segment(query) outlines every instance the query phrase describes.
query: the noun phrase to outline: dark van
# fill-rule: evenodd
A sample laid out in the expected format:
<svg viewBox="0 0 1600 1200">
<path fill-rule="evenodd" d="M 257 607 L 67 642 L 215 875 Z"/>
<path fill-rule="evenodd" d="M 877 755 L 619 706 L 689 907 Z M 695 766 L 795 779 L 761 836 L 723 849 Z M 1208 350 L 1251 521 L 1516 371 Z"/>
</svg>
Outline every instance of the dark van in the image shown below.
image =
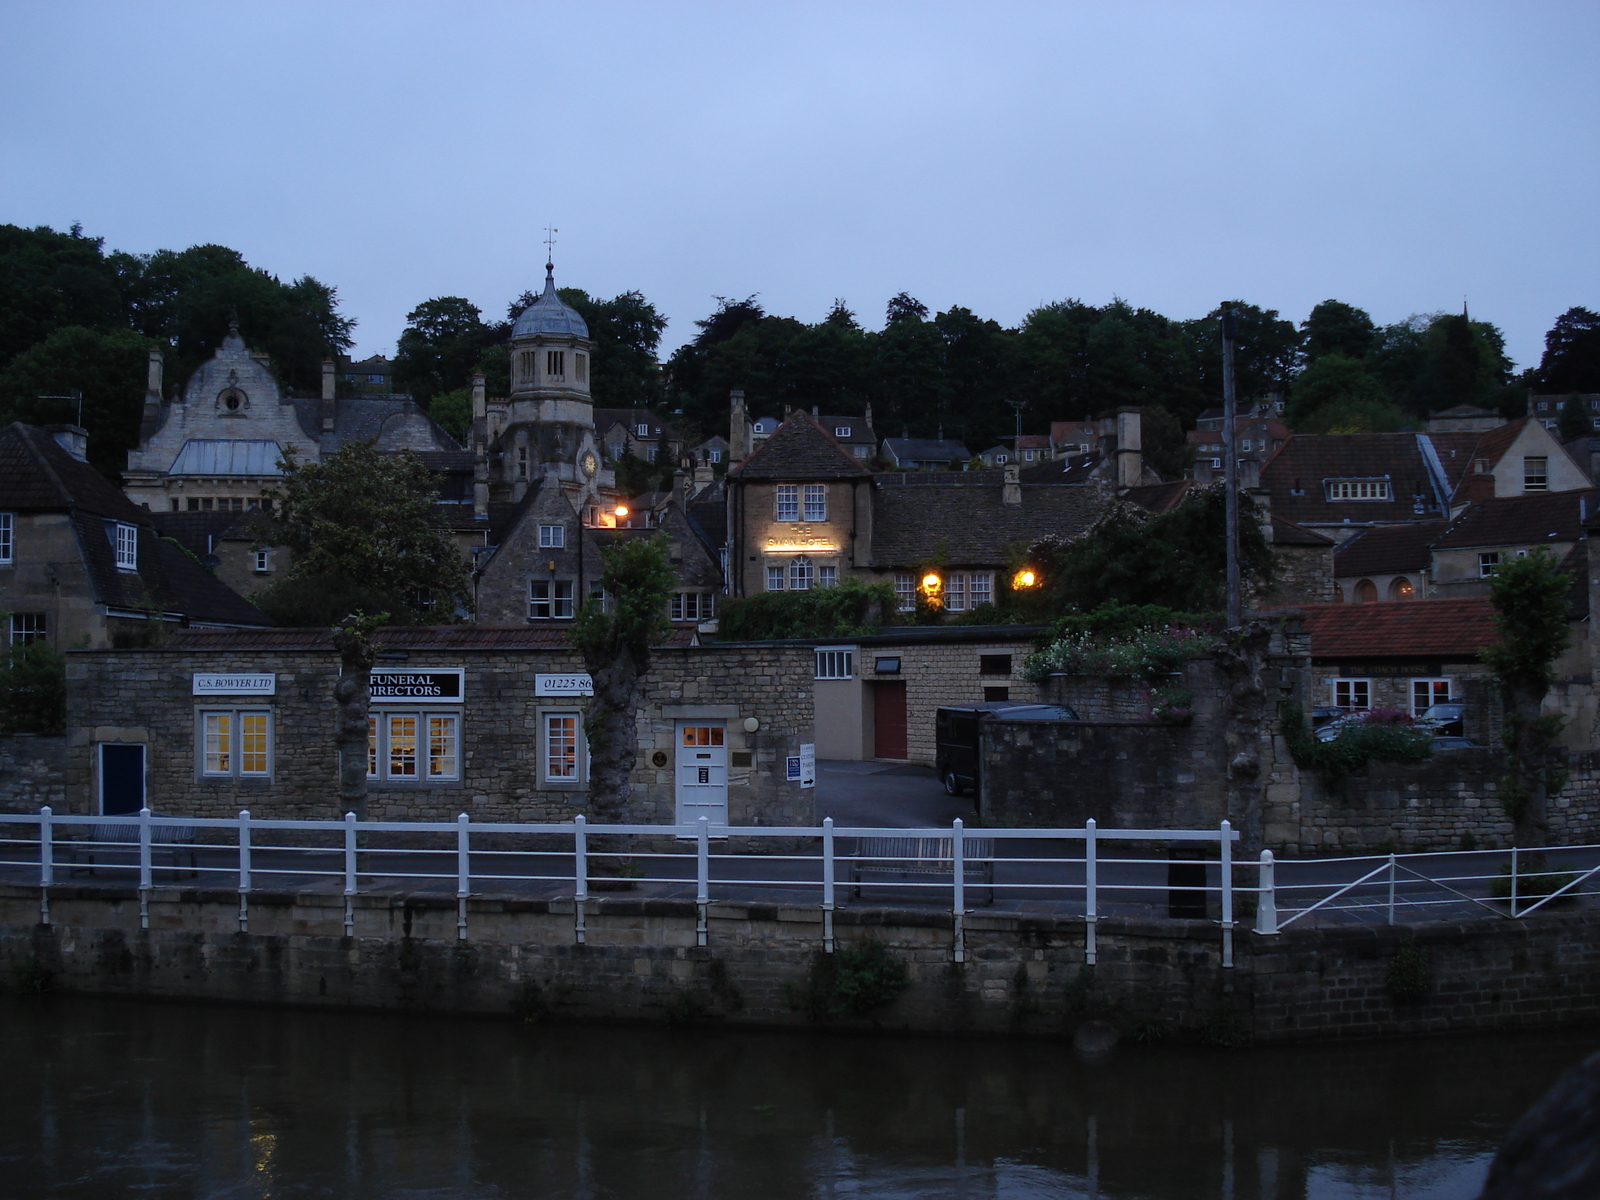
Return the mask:
<svg viewBox="0 0 1600 1200">
<path fill-rule="evenodd" d="M 939 707 L 936 712 L 936 768 L 948 794 L 957 797 L 970 788 L 977 792 L 979 781 L 979 723 L 987 715 L 1001 716 L 1009 720 L 1055 721 L 1080 719 L 1068 706 L 1021 702 L 995 701 L 962 706 Z"/>
</svg>

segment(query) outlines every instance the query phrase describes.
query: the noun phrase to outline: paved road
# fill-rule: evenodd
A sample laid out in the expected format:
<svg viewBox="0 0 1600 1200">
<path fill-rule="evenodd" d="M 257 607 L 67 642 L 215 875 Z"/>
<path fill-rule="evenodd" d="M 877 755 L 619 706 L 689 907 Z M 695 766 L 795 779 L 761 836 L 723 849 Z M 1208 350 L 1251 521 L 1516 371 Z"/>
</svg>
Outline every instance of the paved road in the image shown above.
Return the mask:
<svg viewBox="0 0 1600 1200">
<path fill-rule="evenodd" d="M 823 761 L 818 763 L 817 795 L 818 821 L 831 816 L 838 826 L 873 827 L 948 827 L 956 817 L 970 823 L 976 815 L 972 799 L 948 797 L 932 768 L 879 762 Z"/>
</svg>

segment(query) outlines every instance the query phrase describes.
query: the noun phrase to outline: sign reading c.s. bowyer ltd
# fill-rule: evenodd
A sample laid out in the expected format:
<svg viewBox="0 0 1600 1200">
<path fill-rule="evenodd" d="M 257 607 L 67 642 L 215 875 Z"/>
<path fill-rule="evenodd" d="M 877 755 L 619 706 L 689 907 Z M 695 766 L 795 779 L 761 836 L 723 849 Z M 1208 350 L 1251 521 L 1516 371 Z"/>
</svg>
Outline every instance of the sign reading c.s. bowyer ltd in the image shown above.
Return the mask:
<svg viewBox="0 0 1600 1200">
<path fill-rule="evenodd" d="M 192 678 L 192 694 L 197 696 L 212 695 L 275 695 L 275 673 L 235 674 L 211 673 L 193 673 Z"/>
</svg>

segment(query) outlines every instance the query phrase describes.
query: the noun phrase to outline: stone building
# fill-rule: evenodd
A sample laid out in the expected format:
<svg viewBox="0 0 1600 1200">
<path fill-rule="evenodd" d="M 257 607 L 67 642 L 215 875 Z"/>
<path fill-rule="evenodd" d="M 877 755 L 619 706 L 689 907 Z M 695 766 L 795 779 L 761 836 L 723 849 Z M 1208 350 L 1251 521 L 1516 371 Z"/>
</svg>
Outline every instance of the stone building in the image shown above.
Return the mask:
<svg viewBox="0 0 1600 1200">
<path fill-rule="evenodd" d="M 126 812 L 142 803 L 165 815 L 232 816 L 245 807 L 258 817 L 337 817 L 332 688 L 340 668 L 327 631 L 182 632 L 160 650 L 82 651 L 69 654 L 67 801 L 71 812 Z M 398 628 L 381 631 L 372 705 L 369 814 L 374 819 L 452 819 L 460 812 L 485 821 L 565 820 L 587 808 L 588 786 L 584 717 L 589 700 L 582 661 L 555 629 L 521 628 Z M 657 651 L 642 684 L 632 821 L 667 825 L 705 813 L 716 825 L 814 825 L 814 791 L 789 778 L 788 761 L 814 739 L 809 649 L 783 646 L 693 647 L 680 637 Z"/>
<path fill-rule="evenodd" d="M 271 625 L 270 621 L 183 550 L 160 537 L 149 512 L 133 504 L 89 465 L 83 456 L 88 434 L 76 426 L 40 428 L 15 423 L 0 433 L 0 611 L 6 612 L 6 638 L 12 644 L 40 639 L 59 649 L 81 644 L 97 647 L 159 640 L 181 626 L 246 627 Z"/>
</svg>

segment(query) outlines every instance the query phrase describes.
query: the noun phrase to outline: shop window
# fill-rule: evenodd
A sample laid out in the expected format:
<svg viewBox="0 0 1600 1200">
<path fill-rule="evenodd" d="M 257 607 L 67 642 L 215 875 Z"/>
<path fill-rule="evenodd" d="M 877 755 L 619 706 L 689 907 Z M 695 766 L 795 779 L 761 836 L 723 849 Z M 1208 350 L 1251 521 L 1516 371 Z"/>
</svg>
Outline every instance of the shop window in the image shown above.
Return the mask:
<svg viewBox="0 0 1600 1200">
<path fill-rule="evenodd" d="M 453 712 L 385 711 L 369 717 L 368 774 L 370 778 L 401 782 L 416 782 L 453 780 L 459 777 L 460 715 Z"/>
<path fill-rule="evenodd" d="M 209 777 L 267 777 L 271 772 L 271 714 L 264 710 L 208 710 L 200 713 L 200 774 Z"/>
<path fill-rule="evenodd" d="M 1452 699 L 1451 680 L 1447 678 L 1420 678 L 1412 680 L 1412 704 L 1411 715 L 1418 718 L 1431 705 L 1437 703 L 1449 703 Z"/>
<path fill-rule="evenodd" d="M 1333 701 L 1334 705 L 1346 710 L 1364 710 L 1370 708 L 1371 681 L 1367 679 L 1339 679 L 1334 682 L 1334 690 Z"/>
<path fill-rule="evenodd" d="M 568 785 L 581 784 L 586 781 L 588 766 L 587 748 L 583 736 L 582 713 L 575 711 L 545 711 L 540 714 L 540 734 L 539 761 L 541 782 L 545 784 Z"/>
<path fill-rule="evenodd" d="M 571 619 L 574 614 L 574 585 L 572 580 L 530 580 L 528 620 Z"/>
</svg>

